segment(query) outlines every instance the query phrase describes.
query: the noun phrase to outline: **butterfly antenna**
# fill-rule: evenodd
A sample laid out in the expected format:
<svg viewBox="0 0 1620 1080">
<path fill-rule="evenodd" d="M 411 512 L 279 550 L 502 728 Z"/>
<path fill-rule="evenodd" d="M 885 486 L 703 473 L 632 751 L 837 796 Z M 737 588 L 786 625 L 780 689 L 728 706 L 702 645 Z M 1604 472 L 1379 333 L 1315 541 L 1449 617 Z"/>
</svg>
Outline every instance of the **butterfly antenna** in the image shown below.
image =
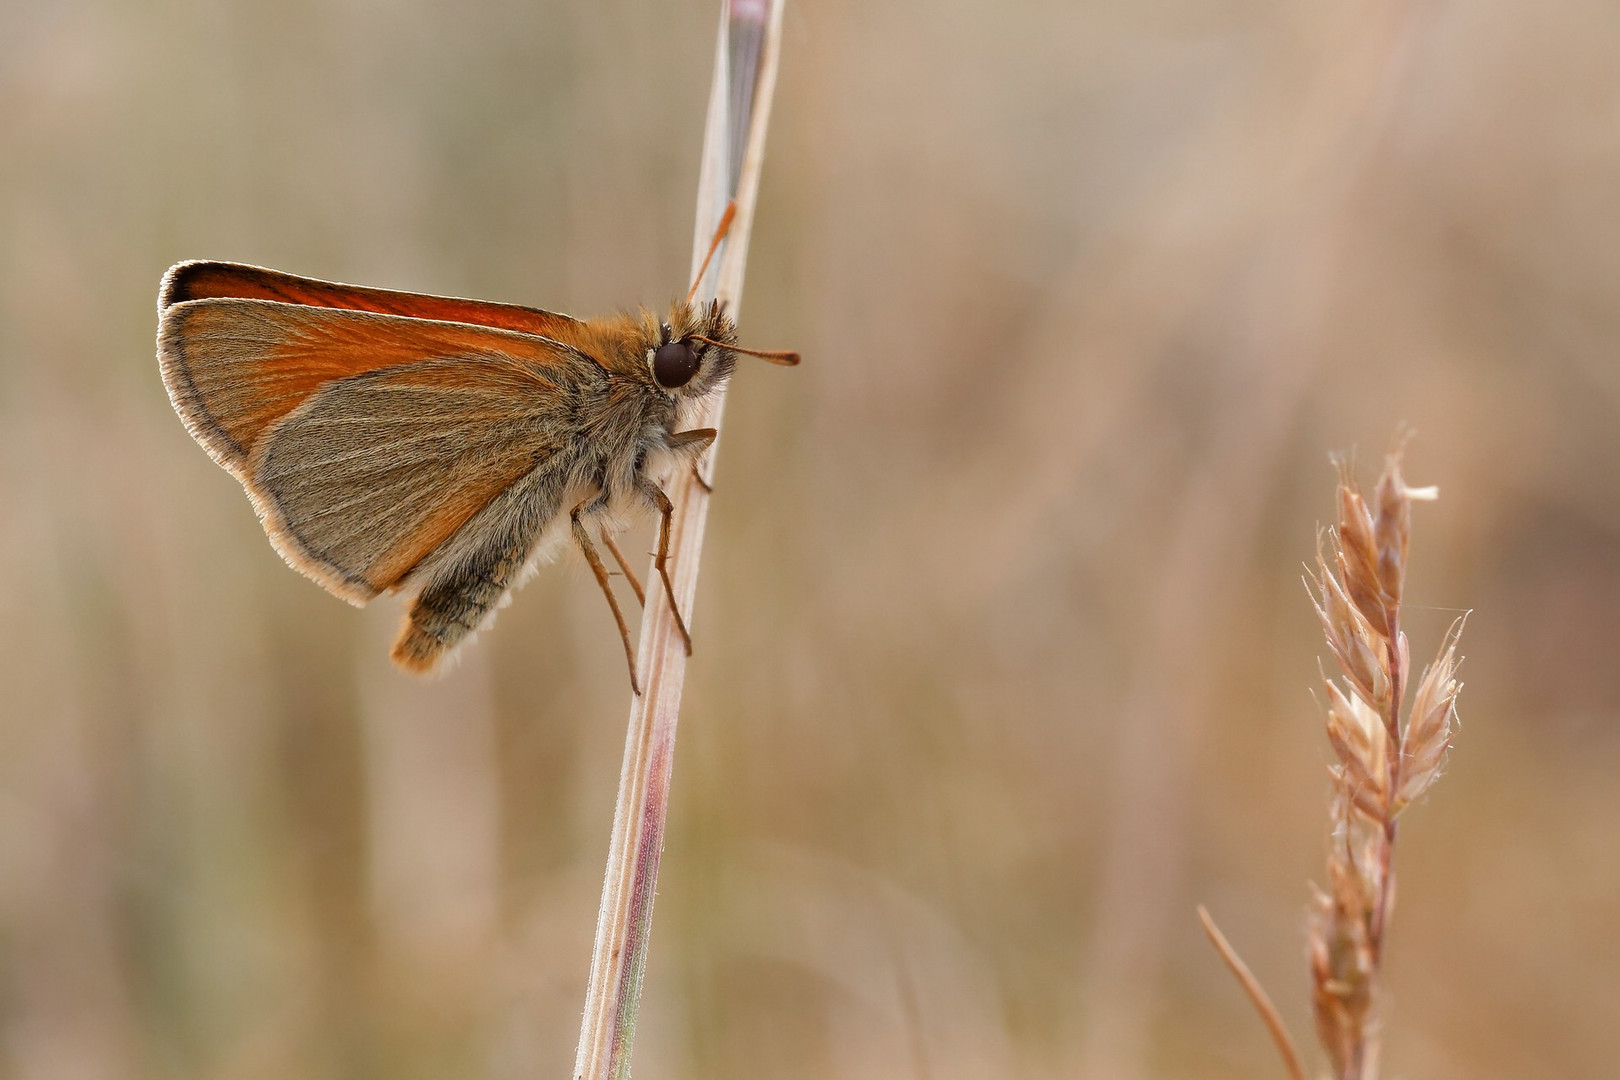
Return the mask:
<svg viewBox="0 0 1620 1080">
<path fill-rule="evenodd" d="M 800 362 L 800 356 L 797 352 L 785 350 L 756 350 L 730 345 L 699 335 L 691 335 L 690 340 L 702 342 L 785 366 L 797 366 Z"/>
<path fill-rule="evenodd" d="M 717 226 L 713 239 L 696 275 L 693 280 L 686 302 L 691 303 L 714 255 L 720 244 L 727 234 L 736 214 L 736 200 L 730 200 Z"/>
</svg>

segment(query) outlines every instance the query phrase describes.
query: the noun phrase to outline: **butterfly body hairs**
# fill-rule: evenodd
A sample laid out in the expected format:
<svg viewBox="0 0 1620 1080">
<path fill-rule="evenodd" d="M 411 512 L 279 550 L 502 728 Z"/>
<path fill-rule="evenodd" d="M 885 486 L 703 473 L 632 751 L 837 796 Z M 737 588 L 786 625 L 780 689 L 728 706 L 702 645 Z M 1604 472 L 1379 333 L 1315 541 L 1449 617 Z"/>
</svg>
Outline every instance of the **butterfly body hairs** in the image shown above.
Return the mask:
<svg viewBox="0 0 1620 1080">
<path fill-rule="evenodd" d="M 739 352 L 790 365 L 797 356 L 738 349 L 734 324 L 717 303 L 674 302 L 663 319 L 647 311 L 585 321 L 533 308 L 334 284 L 239 264 L 189 261 L 169 269 L 159 291 L 158 357 L 170 400 L 192 436 L 243 484 L 273 545 L 288 563 L 336 595 L 361 606 L 382 592 L 404 592 L 414 597 L 391 657 L 405 669 L 428 672 L 489 619 L 549 540 L 572 535 L 606 594 L 623 639 L 633 689 L 640 692 L 627 627 L 591 534 L 600 536 L 642 600 L 641 586 L 612 538 L 627 520 L 652 510 L 662 515 L 656 570 L 669 588 L 666 562 L 671 504 L 660 483 L 674 468 L 692 468 L 715 437 L 714 429 L 681 430 L 731 374 Z"/>
</svg>

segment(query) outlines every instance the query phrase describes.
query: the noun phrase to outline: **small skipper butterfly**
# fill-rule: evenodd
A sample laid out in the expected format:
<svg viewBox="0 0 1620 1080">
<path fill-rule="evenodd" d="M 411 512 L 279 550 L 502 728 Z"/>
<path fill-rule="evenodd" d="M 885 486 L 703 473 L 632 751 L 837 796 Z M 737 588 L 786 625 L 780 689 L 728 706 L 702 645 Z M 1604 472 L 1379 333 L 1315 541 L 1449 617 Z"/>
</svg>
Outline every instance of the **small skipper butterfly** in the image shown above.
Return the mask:
<svg viewBox="0 0 1620 1080">
<path fill-rule="evenodd" d="M 650 311 L 584 320 L 528 307 L 335 284 L 241 264 L 195 261 L 176 264 L 163 276 L 159 296 L 158 359 L 170 400 L 192 436 L 244 486 L 275 550 L 293 567 L 343 599 L 361 606 L 382 592 L 407 592 L 413 599 L 391 656 L 403 669 L 428 672 L 492 616 L 550 540 L 571 533 L 607 597 L 623 640 L 633 691 L 640 693 L 628 629 L 591 536 L 596 531 L 643 601 L 643 590 L 612 537 L 629 517 L 650 510 L 662 515 L 655 568 L 669 590 L 667 560 L 672 503 L 660 483 L 676 467 L 692 467 L 717 434 L 713 428 L 679 430 L 727 380 L 740 353 L 791 366 L 798 354 L 740 349 L 733 322 L 718 303 L 674 302 L 662 320 Z M 708 253 L 711 258 L 735 212 L 729 208 Z M 690 635 L 670 593 L 677 624 L 690 653 Z"/>
</svg>

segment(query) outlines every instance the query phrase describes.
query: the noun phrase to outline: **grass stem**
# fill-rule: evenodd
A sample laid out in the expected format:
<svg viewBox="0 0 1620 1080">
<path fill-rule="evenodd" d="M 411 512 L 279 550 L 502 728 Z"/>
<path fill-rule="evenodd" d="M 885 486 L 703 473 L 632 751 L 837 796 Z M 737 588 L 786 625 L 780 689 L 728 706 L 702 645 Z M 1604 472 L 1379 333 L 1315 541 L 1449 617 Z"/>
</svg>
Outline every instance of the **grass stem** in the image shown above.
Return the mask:
<svg viewBox="0 0 1620 1080">
<path fill-rule="evenodd" d="M 628 1077 L 668 805 L 675 736 L 688 655 L 665 590 L 652 588 L 646 598 L 637 666 L 644 680 L 643 694 L 633 697 L 574 1077 L 578 1080 L 617 1080 Z M 721 18 L 698 190 L 692 272 L 698 273 L 719 219 L 734 198 L 737 214 L 715 261 L 697 283 L 696 296 L 721 300 L 735 319 L 739 305 L 777 67 L 784 0 L 726 0 Z M 709 495 L 692 471 L 671 477 L 667 487 L 674 506 L 670 540 L 671 582 L 679 608 L 692 618 Z M 722 391 L 693 426 L 720 428 Z"/>
</svg>

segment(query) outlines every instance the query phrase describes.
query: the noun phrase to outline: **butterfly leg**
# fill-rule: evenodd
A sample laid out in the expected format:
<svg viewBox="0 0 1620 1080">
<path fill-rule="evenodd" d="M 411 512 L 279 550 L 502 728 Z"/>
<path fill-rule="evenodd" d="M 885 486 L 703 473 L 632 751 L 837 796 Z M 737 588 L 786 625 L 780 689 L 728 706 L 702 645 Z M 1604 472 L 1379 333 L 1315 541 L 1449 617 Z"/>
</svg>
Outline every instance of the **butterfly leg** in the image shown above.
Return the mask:
<svg viewBox="0 0 1620 1080">
<path fill-rule="evenodd" d="M 705 450 L 712 445 L 717 436 L 717 428 L 703 428 L 674 434 L 670 437 L 669 446 L 674 452 L 691 454 L 691 469 L 693 477 L 706 494 L 712 494 L 714 490 L 712 483 L 705 478 L 699 466 L 698 459 Z"/>
<path fill-rule="evenodd" d="M 638 604 L 645 606 L 645 594 L 641 583 L 629 564 L 625 556 L 614 540 L 605 525 L 600 531 L 600 538 L 613 556 L 637 596 Z"/>
<path fill-rule="evenodd" d="M 570 514 L 573 534 L 607 600 L 620 633 L 627 661 L 633 694 L 639 696 L 641 692 L 637 675 L 635 657 L 626 622 L 617 600 L 613 593 L 606 568 L 592 543 L 588 532 L 581 521 L 580 514 L 598 500 L 592 497 L 575 507 Z"/>
<path fill-rule="evenodd" d="M 668 571 L 668 555 L 672 518 L 674 506 L 665 492 L 654 484 L 647 483 L 646 493 L 660 511 L 659 543 L 655 558 L 655 568 L 663 582 L 677 628 L 682 637 L 687 655 L 692 655 L 692 644 L 690 634 L 676 598 Z"/>
</svg>

